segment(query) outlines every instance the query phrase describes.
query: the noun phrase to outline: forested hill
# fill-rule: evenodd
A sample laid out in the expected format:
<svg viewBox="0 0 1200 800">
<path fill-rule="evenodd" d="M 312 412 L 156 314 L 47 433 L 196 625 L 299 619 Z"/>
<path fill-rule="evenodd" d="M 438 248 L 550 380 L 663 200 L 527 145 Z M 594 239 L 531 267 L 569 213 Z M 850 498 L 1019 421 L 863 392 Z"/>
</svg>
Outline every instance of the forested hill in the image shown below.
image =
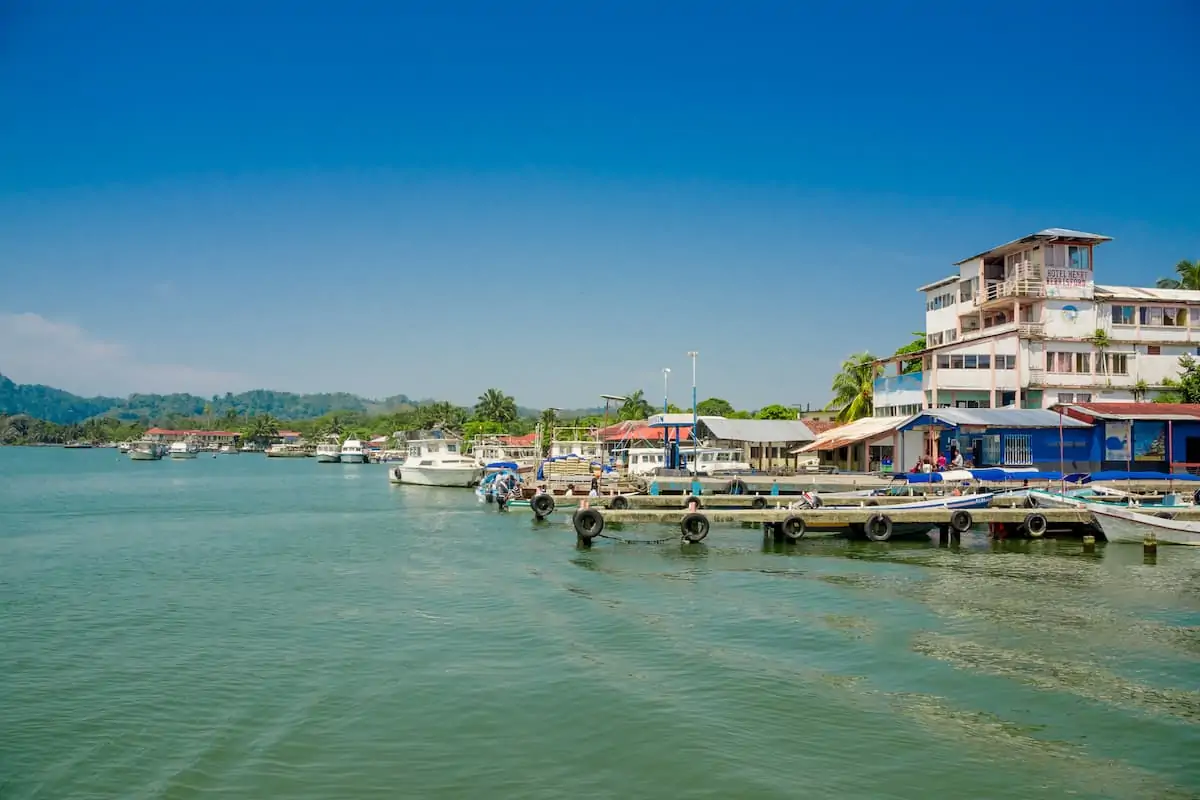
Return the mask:
<svg viewBox="0 0 1200 800">
<path fill-rule="evenodd" d="M 75 424 L 100 414 L 128 421 L 140 420 L 151 423 L 180 417 L 221 416 L 231 409 L 243 415 L 269 414 L 281 420 L 314 418 L 335 411 L 354 411 L 373 414 L 401 410 L 412 404 L 406 395 L 398 395 L 381 400 L 373 400 L 346 393 L 300 394 L 267 390 L 256 390 L 207 398 L 189 394 L 135 394 L 125 398 L 103 397 L 84 397 L 48 386 L 17 384 L 0 374 L 0 414 L 13 415 L 22 414 L 60 424 Z"/>
</svg>

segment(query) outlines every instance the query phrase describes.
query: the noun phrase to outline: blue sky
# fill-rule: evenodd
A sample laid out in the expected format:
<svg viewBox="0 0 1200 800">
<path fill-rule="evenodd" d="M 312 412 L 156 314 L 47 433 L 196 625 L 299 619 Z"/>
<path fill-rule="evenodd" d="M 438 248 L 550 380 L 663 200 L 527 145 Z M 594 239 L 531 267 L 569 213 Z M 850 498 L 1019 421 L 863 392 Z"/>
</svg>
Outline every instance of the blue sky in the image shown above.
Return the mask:
<svg viewBox="0 0 1200 800">
<path fill-rule="evenodd" d="M 837 363 L 854 351 L 891 352 L 924 323 L 917 286 L 945 275 L 954 260 L 1044 227 L 1062 226 L 1113 235 L 1095 259 L 1102 283 L 1150 283 L 1183 258 L 1200 258 L 1200 7 L 1186 0 L 1141 3 L 786 3 L 207 3 L 186 12 L 179 3 L 14 1 L 0 7 L 0 374 L 86 393 L 276 389 L 445 398 L 468 404 L 489 385 L 505 389 L 524 405 L 576 406 L 638 387 L 659 398 L 662 367 L 672 367 L 672 400 L 689 394 L 688 350 L 699 350 L 700 391 L 751 408 L 774 402 L 824 404 Z"/>
</svg>

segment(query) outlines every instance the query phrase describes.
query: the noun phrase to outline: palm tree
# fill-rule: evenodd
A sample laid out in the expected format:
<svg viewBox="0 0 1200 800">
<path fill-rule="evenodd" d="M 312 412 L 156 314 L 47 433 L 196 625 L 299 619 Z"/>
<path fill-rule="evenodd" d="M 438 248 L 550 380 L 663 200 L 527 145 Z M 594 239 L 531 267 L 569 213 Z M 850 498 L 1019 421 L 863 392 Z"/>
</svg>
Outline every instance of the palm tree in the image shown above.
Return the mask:
<svg viewBox="0 0 1200 800">
<path fill-rule="evenodd" d="M 340 436 L 345 430 L 345 425 L 342 419 L 336 413 L 327 420 L 323 426 L 323 432 L 326 434 L 331 434 Z"/>
<path fill-rule="evenodd" d="M 475 409 L 475 415 L 479 420 L 503 423 L 509 423 L 515 421 L 518 415 L 517 408 L 514 398 L 495 388 L 488 388 L 478 399 Z"/>
<path fill-rule="evenodd" d="M 1096 372 L 1100 374 L 1108 374 L 1106 358 L 1106 354 L 1111 344 L 1108 334 L 1101 328 L 1097 328 L 1089 339 L 1096 349 Z"/>
<path fill-rule="evenodd" d="M 828 410 L 838 410 L 838 421 L 849 422 L 871 415 L 873 411 L 873 382 L 876 374 L 875 359 L 868 351 L 851 356 L 843 362 L 840 373 L 836 375 L 832 383 L 834 398 L 826 408 Z"/>
<path fill-rule="evenodd" d="M 244 438 L 262 445 L 266 444 L 272 439 L 279 435 L 278 421 L 270 414 L 254 415 L 250 418 L 248 427 L 244 433 Z"/>
<path fill-rule="evenodd" d="M 654 408 L 644 396 L 644 391 L 640 389 L 629 393 L 619 410 L 617 416 L 619 421 L 640 420 L 646 419 L 654 413 Z"/>
<path fill-rule="evenodd" d="M 1193 261 L 1182 259 L 1177 264 L 1174 269 L 1180 278 L 1160 278 L 1156 283 L 1156 288 L 1175 289 L 1200 290 L 1200 259 Z"/>
</svg>

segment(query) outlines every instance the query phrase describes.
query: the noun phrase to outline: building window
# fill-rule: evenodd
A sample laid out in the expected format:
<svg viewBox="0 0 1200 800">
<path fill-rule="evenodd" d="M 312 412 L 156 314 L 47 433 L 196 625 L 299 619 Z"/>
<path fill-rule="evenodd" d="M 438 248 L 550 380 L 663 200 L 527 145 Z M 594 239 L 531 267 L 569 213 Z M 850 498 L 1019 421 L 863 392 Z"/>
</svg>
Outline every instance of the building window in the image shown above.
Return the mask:
<svg viewBox="0 0 1200 800">
<path fill-rule="evenodd" d="M 1046 371 L 1053 373 L 1068 374 L 1073 372 L 1073 368 L 1077 363 L 1073 356 L 1082 355 L 1087 354 L 1076 354 L 1065 352 L 1047 352 L 1046 357 L 1047 362 L 1046 367 Z"/>
<path fill-rule="evenodd" d="M 1161 355 L 1161 347 L 1157 345 L 1147 345 L 1147 355 Z"/>
<path fill-rule="evenodd" d="M 1075 372 L 1083 374 L 1090 373 L 1090 353 L 1075 353 Z"/>
<path fill-rule="evenodd" d="M 937 367 L 940 369 L 946 369 L 950 368 L 950 355 L 937 355 Z"/>
<path fill-rule="evenodd" d="M 1115 305 L 1111 307 L 1112 321 L 1113 325 L 1135 325 L 1135 307 L 1128 305 Z"/>
<path fill-rule="evenodd" d="M 1031 434 L 1007 434 L 1003 436 L 1004 466 L 1029 466 L 1033 465 L 1031 442 Z"/>
<path fill-rule="evenodd" d="M 978 355 L 978 369 L 991 369 L 991 355 Z"/>
<path fill-rule="evenodd" d="M 1162 307 L 1143 306 L 1139 308 L 1139 320 L 1142 325 L 1151 326 L 1163 326 L 1163 311 Z"/>
<path fill-rule="evenodd" d="M 1187 323 L 1186 312 L 1184 308 L 1163 308 L 1163 325 L 1169 327 L 1186 327 Z"/>
<path fill-rule="evenodd" d="M 964 369 L 977 369 L 978 363 L 978 355 L 966 354 L 964 357 L 964 363 L 963 365 Z"/>
<path fill-rule="evenodd" d="M 996 368 L 1001 369 L 1012 370 L 1016 368 L 1016 359 L 1015 355 L 996 355 Z"/>
<path fill-rule="evenodd" d="M 1081 246 L 1068 246 L 1068 265 L 1070 269 L 1083 270 L 1090 269 L 1089 247 Z"/>
<path fill-rule="evenodd" d="M 951 355 L 951 369 L 964 369 L 964 357 L 961 355 Z"/>
<path fill-rule="evenodd" d="M 1073 393 L 1057 393 L 1057 402 L 1067 404 L 1072 403 L 1074 399 Z"/>
<path fill-rule="evenodd" d="M 983 446 L 982 447 L 983 463 L 987 465 L 994 465 L 1000 462 L 1000 435 L 988 435 L 981 437 Z"/>
<path fill-rule="evenodd" d="M 1088 403 L 1092 401 L 1092 395 L 1089 393 L 1075 393 L 1075 403 Z"/>
<path fill-rule="evenodd" d="M 1189 309 L 1189 315 L 1190 325 L 1194 327 L 1200 327 L 1200 307 L 1193 307 Z"/>
<path fill-rule="evenodd" d="M 1102 370 L 1103 374 L 1114 375 L 1128 375 L 1128 354 L 1124 353 L 1105 353 L 1102 363 L 1098 358 L 1097 367 Z"/>
</svg>

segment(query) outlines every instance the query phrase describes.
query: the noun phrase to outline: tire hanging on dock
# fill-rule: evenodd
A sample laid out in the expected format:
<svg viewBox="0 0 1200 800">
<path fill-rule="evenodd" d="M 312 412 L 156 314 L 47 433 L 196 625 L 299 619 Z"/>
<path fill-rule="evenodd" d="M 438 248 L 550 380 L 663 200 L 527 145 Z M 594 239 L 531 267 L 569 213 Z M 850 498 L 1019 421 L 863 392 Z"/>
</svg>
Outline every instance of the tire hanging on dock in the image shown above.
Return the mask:
<svg viewBox="0 0 1200 800">
<path fill-rule="evenodd" d="M 1027 515 L 1024 520 L 1024 526 L 1028 535 L 1033 538 L 1041 538 L 1046 532 L 1048 525 L 1046 517 L 1040 513 L 1035 512 Z"/>
<path fill-rule="evenodd" d="M 756 510 L 760 510 L 766 508 L 767 504 L 767 500 L 762 496 L 758 496 L 754 498 L 751 504 L 751 508 Z"/>
<path fill-rule="evenodd" d="M 806 532 L 806 524 L 803 518 L 797 515 L 788 515 L 780 525 L 782 533 L 788 541 L 795 542 L 803 538 Z"/>
<path fill-rule="evenodd" d="M 683 505 L 685 509 L 690 508 L 692 503 L 695 502 L 695 509 L 698 510 L 702 508 L 700 498 L 694 495 L 689 495 L 684 501 Z"/>
<path fill-rule="evenodd" d="M 743 495 L 748 493 L 747 487 L 744 481 L 740 478 L 734 478 L 730 484 L 729 493 L 735 495 Z"/>
<path fill-rule="evenodd" d="M 687 541 L 693 543 L 702 541 L 708 534 L 710 528 L 710 524 L 707 518 L 702 514 L 693 512 L 685 515 L 681 520 L 680 527 L 683 538 Z"/>
<path fill-rule="evenodd" d="M 893 528 L 893 523 L 890 517 L 884 514 L 874 514 L 868 518 L 864 526 L 864 532 L 869 540 L 879 542 L 885 542 L 891 539 Z"/>
<path fill-rule="evenodd" d="M 585 542 L 589 542 L 594 538 L 602 533 L 604 528 L 604 522 L 603 515 L 596 509 L 577 509 L 572 516 L 572 524 L 579 540 Z"/>
<path fill-rule="evenodd" d="M 973 519 L 969 511 L 960 508 L 952 513 L 950 519 L 949 526 L 952 530 L 961 534 L 969 531 L 973 525 Z"/>
<path fill-rule="evenodd" d="M 630 504 L 628 498 L 622 495 L 618 495 L 613 498 L 610 504 L 611 508 L 615 510 L 625 510 L 629 508 Z"/>
<path fill-rule="evenodd" d="M 553 496 L 546 493 L 539 493 L 534 496 L 530 502 L 530 506 L 534 513 L 536 518 L 540 520 L 545 518 L 555 511 L 555 502 Z"/>
</svg>

